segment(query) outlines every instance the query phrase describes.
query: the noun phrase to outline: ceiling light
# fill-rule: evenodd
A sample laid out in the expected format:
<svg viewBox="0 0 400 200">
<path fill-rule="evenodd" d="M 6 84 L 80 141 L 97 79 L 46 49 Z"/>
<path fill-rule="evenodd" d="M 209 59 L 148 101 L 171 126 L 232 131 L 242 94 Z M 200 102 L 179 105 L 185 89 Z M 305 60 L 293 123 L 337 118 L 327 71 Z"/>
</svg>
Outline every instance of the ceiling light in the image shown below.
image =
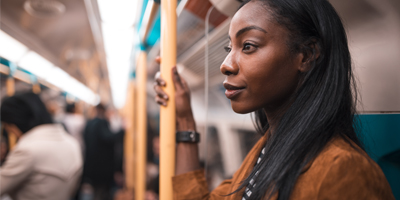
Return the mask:
<svg viewBox="0 0 400 200">
<path fill-rule="evenodd" d="M 16 62 L 15 63 L 28 51 L 28 48 L 7 34 L 0 30 L 0 56 L 12 62 Z"/>
<path fill-rule="evenodd" d="M 27 0 L 24 4 L 24 8 L 26 12 L 27 12 L 31 15 L 37 17 L 46 18 L 56 16 L 64 13 L 66 8 L 65 9 L 65 5 L 58 1 L 52 0 Z"/>
<path fill-rule="evenodd" d="M 50 83 L 71 95 L 90 104 L 95 105 L 97 105 L 100 101 L 100 99 L 98 95 L 97 95 L 92 91 L 74 78 L 58 67 L 55 67 L 48 73 L 52 75 L 47 77 L 46 81 Z"/>
<path fill-rule="evenodd" d="M 36 53 L 32 51 L 30 51 L 18 62 L 18 66 L 19 66 L 24 69 L 41 78 L 46 79 L 46 78 L 50 73 L 54 65 L 41 56 Z"/>
<path fill-rule="evenodd" d="M 55 67 L 48 73 L 52 75 L 51 76 L 47 76 L 46 81 L 54 85 L 59 88 L 63 89 L 67 88 L 69 83 L 70 77 L 66 72 L 57 67 Z"/>
<path fill-rule="evenodd" d="M 130 58 L 133 42 L 134 32 L 133 28 L 120 27 L 110 23 L 103 23 L 102 26 L 102 30 L 104 42 L 105 50 L 107 57 L 117 58 L 120 59 L 124 59 L 126 60 Z"/>
<path fill-rule="evenodd" d="M 117 108 L 122 108 L 125 104 L 130 74 L 130 61 L 128 60 L 124 60 L 107 58 L 107 65 L 109 74 L 110 84 L 112 94 L 112 98 L 115 106 Z"/>
<path fill-rule="evenodd" d="M 97 0 L 101 17 L 102 21 L 104 22 L 113 23 L 114 25 L 126 27 L 130 27 L 134 24 L 137 10 L 138 3 L 137 0 L 112 0 L 114 1 L 108 0 Z"/>
</svg>

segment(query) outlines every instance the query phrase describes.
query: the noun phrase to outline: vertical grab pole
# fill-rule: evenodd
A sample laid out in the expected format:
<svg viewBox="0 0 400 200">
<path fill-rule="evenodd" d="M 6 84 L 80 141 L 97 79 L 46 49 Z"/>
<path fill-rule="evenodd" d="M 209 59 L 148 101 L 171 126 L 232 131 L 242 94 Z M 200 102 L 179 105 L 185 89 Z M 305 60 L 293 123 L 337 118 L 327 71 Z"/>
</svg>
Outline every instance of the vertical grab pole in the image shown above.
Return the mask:
<svg viewBox="0 0 400 200">
<path fill-rule="evenodd" d="M 7 96 L 13 96 L 15 93 L 15 81 L 13 76 L 13 72 L 14 74 L 16 68 L 13 65 L 11 68 L 10 66 L 9 76 L 7 77 L 6 84 L 6 88 Z M 15 146 L 17 141 L 17 138 L 15 134 L 11 132 L 8 132 L 8 136 L 9 148 L 10 152 Z"/>
<path fill-rule="evenodd" d="M 175 173 L 175 132 L 176 128 L 175 99 L 175 91 L 172 79 L 172 69 L 176 64 L 176 48 L 177 28 L 176 24 L 177 18 L 176 12 L 177 0 L 161 0 L 161 65 L 160 69 L 162 78 L 166 81 L 166 86 L 163 90 L 168 94 L 169 98 L 167 107 L 161 106 L 160 111 L 160 200 L 172 200 L 173 198 L 172 178 Z"/>
<path fill-rule="evenodd" d="M 31 77 L 32 91 L 33 93 L 38 94 L 42 91 L 41 90 L 40 84 L 37 79 L 36 76 L 32 75 L 31 75 L 30 79 Z"/>
<path fill-rule="evenodd" d="M 17 66 L 13 63 L 11 62 L 9 66 L 9 72 L 8 77 L 6 81 L 6 86 L 7 96 L 13 96 L 15 93 L 15 83 L 14 74 L 17 70 Z"/>
<path fill-rule="evenodd" d="M 36 94 L 39 94 L 41 92 L 41 88 L 39 83 L 34 83 L 32 86 L 32 92 Z"/>
<path fill-rule="evenodd" d="M 134 78 L 130 82 L 125 110 L 126 120 L 126 132 L 124 136 L 124 166 L 125 176 L 126 190 L 133 193 L 135 186 L 135 170 L 134 172 L 135 166 L 135 147 L 134 143 L 135 125 L 135 87 L 136 89 Z"/>
<path fill-rule="evenodd" d="M 136 118 L 136 147 L 137 157 L 136 174 L 136 178 L 135 199 L 140 200 L 145 200 L 146 180 L 146 163 L 147 133 L 147 123 L 146 102 L 146 98 L 147 94 L 146 92 L 147 70 L 147 55 L 145 51 L 141 51 L 138 58 L 137 73 L 137 92 L 136 107 L 135 105 L 137 115 Z"/>
<path fill-rule="evenodd" d="M 15 92 L 15 81 L 13 77 L 11 76 L 9 76 L 6 81 L 6 86 L 7 96 L 13 96 Z"/>
</svg>

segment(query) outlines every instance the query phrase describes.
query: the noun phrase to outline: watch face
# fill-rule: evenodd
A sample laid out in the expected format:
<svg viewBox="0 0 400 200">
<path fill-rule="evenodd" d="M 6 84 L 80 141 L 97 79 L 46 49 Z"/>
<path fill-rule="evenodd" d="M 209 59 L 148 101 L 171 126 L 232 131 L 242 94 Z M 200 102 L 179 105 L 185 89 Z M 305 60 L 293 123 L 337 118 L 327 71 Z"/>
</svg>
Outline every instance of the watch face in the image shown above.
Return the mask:
<svg viewBox="0 0 400 200">
<path fill-rule="evenodd" d="M 195 132 L 191 132 L 190 134 L 190 138 L 194 143 L 195 141 Z"/>
</svg>

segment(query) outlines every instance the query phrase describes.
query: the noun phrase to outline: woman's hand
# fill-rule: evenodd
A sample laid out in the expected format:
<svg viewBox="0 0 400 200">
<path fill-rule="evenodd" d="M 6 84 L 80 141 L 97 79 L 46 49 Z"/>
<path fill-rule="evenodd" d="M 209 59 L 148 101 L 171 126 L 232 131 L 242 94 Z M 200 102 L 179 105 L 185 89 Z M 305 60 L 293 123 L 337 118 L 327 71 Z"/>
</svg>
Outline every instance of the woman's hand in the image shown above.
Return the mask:
<svg viewBox="0 0 400 200">
<path fill-rule="evenodd" d="M 172 70 L 172 77 L 175 90 L 176 117 L 177 131 L 189 131 L 191 130 L 196 131 L 196 127 L 191 108 L 190 99 L 190 91 L 188 86 L 185 80 L 181 78 L 177 71 L 176 66 Z M 197 143 L 178 143 L 176 147 L 176 175 L 186 173 L 195 170 L 200 169 L 198 149 Z M 160 72 L 157 72 L 155 79 L 154 88 L 157 94 L 155 98 L 156 102 L 162 106 L 166 106 L 168 102 L 169 98 L 167 94 L 163 91 L 163 87 L 165 87 L 166 83 L 161 77 Z M 159 57 L 155 59 L 160 64 L 160 59 Z"/>
<path fill-rule="evenodd" d="M 177 126 L 177 130 L 184 131 L 191 130 L 195 130 L 195 124 L 191 108 L 190 99 L 190 91 L 188 86 L 186 82 L 178 73 L 176 67 L 172 67 L 172 77 L 175 89 L 175 98 L 176 112 Z M 157 94 L 155 98 L 156 102 L 162 106 L 166 106 L 170 97 L 165 93 L 163 89 L 166 85 L 165 80 L 161 78 L 160 72 L 158 72 L 155 77 L 154 89 Z M 157 58 L 156 61 L 159 62 L 159 58 Z"/>
</svg>

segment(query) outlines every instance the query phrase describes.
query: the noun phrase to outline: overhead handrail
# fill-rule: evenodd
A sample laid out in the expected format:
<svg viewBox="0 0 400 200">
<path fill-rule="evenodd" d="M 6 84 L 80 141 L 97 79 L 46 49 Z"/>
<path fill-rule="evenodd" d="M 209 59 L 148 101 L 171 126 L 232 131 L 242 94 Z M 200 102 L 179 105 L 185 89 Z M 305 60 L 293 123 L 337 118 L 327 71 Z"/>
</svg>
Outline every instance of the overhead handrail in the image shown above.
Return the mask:
<svg viewBox="0 0 400 200">
<path fill-rule="evenodd" d="M 146 44 L 146 40 L 150 32 L 152 26 L 157 15 L 157 12 L 160 6 L 160 0 L 153 0 L 148 2 L 143 19 L 142 25 L 143 29 L 140 30 L 143 30 L 140 35 L 140 40 L 142 44 Z M 177 16 L 179 17 L 189 0 L 181 0 L 179 3 L 179 4 L 176 9 Z"/>
<path fill-rule="evenodd" d="M 160 6 L 160 1 L 158 0 L 150 0 L 147 5 L 144 15 L 142 24 L 143 30 L 141 35 L 140 33 L 140 40 L 142 44 L 146 44 L 146 40 L 149 34 L 155 18 L 156 18 L 157 12 Z"/>
</svg>

